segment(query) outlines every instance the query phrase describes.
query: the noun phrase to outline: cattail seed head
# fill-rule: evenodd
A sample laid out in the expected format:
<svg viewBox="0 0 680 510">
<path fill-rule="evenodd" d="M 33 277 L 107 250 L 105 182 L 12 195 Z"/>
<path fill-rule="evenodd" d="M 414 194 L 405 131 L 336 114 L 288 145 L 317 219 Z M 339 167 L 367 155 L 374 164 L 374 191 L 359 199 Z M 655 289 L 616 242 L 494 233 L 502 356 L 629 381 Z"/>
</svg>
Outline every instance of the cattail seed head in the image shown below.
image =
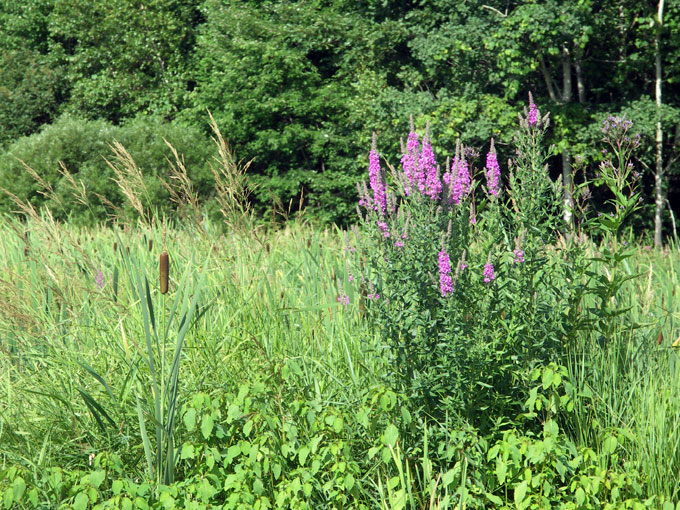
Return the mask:
<svg viewBox="0 0 680 510">
<path fill-rule="evenodd" d="M 160 256 L 160 290 L 161 294 L 166 294 L 168 290 L 169 264 L 169 257 L 167 252 L 163 251 Z"/>
<path fill-rule="evenodd" d="M 113 252 L 116 253 L 117 251 L 117 242 L 114 242 L 113 245 Z"/>
<path fill-rule="evenodd" d="M 153 239 L 151 238 L 149 238 L 148 243 L 148 248 L 149 252 L 151 252 L 153 248 Z"/>
</svg>

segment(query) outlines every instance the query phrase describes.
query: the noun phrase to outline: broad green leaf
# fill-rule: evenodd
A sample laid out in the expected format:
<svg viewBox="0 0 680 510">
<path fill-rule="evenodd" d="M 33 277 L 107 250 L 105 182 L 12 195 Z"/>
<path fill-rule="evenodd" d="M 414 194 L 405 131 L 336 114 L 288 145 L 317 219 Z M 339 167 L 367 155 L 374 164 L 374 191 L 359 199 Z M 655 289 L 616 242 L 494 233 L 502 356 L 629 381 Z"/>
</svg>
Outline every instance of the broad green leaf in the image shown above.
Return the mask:
<svg viewBox="0 0 680 510">
<path fill-rule="evenodd" d="M 213 431 L 214 421 L 212 415 L 204 415 L 201 422 L 201 432 L 204 439 L 208 439 Z"/>
<path fill-rule="evenodd" d="M 393 424 L 387 425 L 387 427 L 383 435 L 383 443 L 387 446 L 394 446 L 398 438 L 398 429 Z"/>
</svg>

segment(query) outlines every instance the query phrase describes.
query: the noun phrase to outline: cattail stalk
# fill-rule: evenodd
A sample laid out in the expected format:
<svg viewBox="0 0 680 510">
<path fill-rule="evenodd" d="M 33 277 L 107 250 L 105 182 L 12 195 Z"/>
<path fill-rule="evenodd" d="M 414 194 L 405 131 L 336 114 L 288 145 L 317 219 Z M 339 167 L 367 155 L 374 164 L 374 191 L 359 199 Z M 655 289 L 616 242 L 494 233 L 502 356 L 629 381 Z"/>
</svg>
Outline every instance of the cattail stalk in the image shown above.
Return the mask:
<svg viewBox="0 0 680 510">
<path fill-rule="evenodd" d="M 160 290 L 161 294 L 166 294 L 168 290 L 169 264 L 169 258 L 168 253 L 164 250 L 160 256 Z"/>
</svg>

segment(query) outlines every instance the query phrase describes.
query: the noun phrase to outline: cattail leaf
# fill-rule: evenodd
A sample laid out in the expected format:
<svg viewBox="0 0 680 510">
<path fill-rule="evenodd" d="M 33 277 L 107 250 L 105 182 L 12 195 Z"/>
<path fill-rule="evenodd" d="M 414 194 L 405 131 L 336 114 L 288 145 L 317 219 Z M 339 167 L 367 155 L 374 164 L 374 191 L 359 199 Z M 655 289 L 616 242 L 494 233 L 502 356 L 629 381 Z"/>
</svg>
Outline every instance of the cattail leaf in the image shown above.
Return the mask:
<svg viewBox="0 0 680 510">
<path fill-rule="evenodd" d="M 114 403 L 118 406 L 118 403 L 111 389 L 108 384 L 103 377 L 98 374 L 95 370 L 86 363 L 82 361 L 77 361 L 78 365 L 79 365 L 89 373 L 99 382 L 103 385 L 109 395 Z"/>
<path fill-rule="evenodd" d="M 137 411 L 139 421 L 140 429 L 140 433 L 142 438 L 143 446 L 147 463 L 148 473 L 149 477 L 154 477 L 153 461 L 153 457 L 149 439 L 144 419 L 140 402 L 139 397 L 136 397 Z"/>
<path fill-rule="evenodd" d="M 86 405 L 97 422 L 103 432 L 105 429 L 104 423 L 102 422 L 101 417 L 105 418 L 111 425 L 115 427 L 115 422 L 98 402 L 82 388 L 78 388 L 77 390 L 83 399 Z"/>
</svg>

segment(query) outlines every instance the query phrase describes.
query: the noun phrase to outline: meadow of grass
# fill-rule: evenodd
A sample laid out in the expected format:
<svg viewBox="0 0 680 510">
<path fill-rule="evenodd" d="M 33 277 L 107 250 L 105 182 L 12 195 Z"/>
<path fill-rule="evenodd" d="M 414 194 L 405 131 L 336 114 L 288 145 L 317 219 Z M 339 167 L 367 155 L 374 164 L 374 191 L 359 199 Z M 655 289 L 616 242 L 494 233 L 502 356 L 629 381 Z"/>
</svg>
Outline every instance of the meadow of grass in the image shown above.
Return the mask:
<svg viewBox="0 0 680 510">
<path fill-rule="evenodd" d="M 643 508 L 680 509 L 679 359 L 678 245 L 660 251 L 604 235 L 598 244 L 578 235 L 551 245 L 526 243 L 526 267 L 511 260 L 497 263 L 498 279 L 525 271 L 538 293 L 524 297 L 532 310 L 493 310 L 489 304 L 516 301 L 510 276 L 496 288 L 479 276 L 468 281 L 474 297 L 463 304 L 496 321 L 490 337 L 502 349 L 505 341 L 527 357 L 539 342 L 526 337 L 527 324 L 513 324 L 513 314 L 527 313 L 533 325 L 552 327 L 551 352 L 539 358 L 489 358 L 473 369 L 458 364 L 471 393 L 447 409 L 447 394 L 433 405 L 404 376 L 385 331 L 391 328 L 406 339 L 410 333 L 387 324 L 398 300 L 371 299 L 373 281 L 361 279 L 354 249 L 372 234 L 360 228 L 349 233 L 293 220 L 277 225 L 257 225 L 248 212 L 242 175 L 215 127 L 220 156 L 214 169 L 217 201 L 228 222 L 226 227 L 201 215 L 180 156 L 175 154 L 169 188 L 184 220 L 162 221 L 145 206 L 142 175 L 122 146 L 114 146 L 117 182 L 130 202 L 129 212 L 118 207 L 120 224 L 84 229 L 56 222 L 47 208 L 39 212 L 17 199 L 22 215 L 0 217 L 0 494 L 4 508 L 304 509 Z M 425 283 L 415 282 L 433 305 L 471 325 L 467 310 L 456 310 L 430 274 L 434 269 L 414 267 Z M 450 332 L 444 314 L 435 346 L 439 355 L 469 337 L 469 331 Z M 455 356 L 434 357 L 431 368 L 418 359 L 431 382 L 457 377 L 438 361 L 457 363 Z M 480 225 L 506 222 L 498 201 L 480 212 Z M 468 255 L 486 254 L 495 238 L 470 241 Z M 410 235 L 436 256 L 440 239 L 417 238 L 411 225 Z M 88 194 L 72 180 L 75 199 L 87 206 Z M 379 226 L 377 247 L 396 249 L 384 241 L 387 225 Z M 159 265 L 166 255 L 169 261 L 167 290 Z M 533 272 L 555 271 L 555 280 L 534 279 Z M 559 301 L 559 292 L 581 293 L 579 299 Z M 412 340 L 431 336 L 427 321 Z M 525 122 L 532 144 L 541 134 Z M 571 271 L 566 262 L 584 263 L 583 272 Z M 388 261 L 380 251 L 375 254 L 376 268 Z M 514 384 L 506 388 L 492 388 L 486 381 Z M 474 401 L 474 413 L 456 414 Z M 554 282 L 558 290 L 541 287 L 544 281 Z M 535 213 L 526 213 L 521 221 L 535 221 Z M 469 344 L 482 353 L 487 351 L 473 340 Z M 471 230 L 468 216 L 456 216 Z M 473 332 L 486 335 L 484 322 Z M 422 317 L 402 317 L 416 324 Z M 563 251 L 579 256 L 564 260 Z"/>
<path fill-rule="evenodd" d="M 443 496 L 442 484 L 427 486 L 440 474 L 428 473 L 427 450 L 419 449 L 421 459 L 400 455 L 392 424 L 412 433 L 416 445 L 427 435 L 408 427 L 408 403 L 385 386 L 376 337 L 364 321 L 354 286 L 345 286 L 350 305 L 338 303 L 339 285 L 347 281 L 347 266 L 341 233 L 294 223 L 268 233 L 223 235 L 206 224 L 202 232 L 159 225 L 129 229 L 80 230 L 44 220 L 25 223 L 4 217 L 0 232 L 2 362 L 0 443 L 6 506 L 49 508 L 108 503 L 110 507 L 174 500 L 186 508 L 220 506 L 244 508 L 268 497 L 273 506 L 381 508 L 426 507 Z M 592 448 L 593 464 L 604 472 L 619 470 L 637 477 L 641 502 L 656 494 L 652 507 L 678 498 L 679 446 L 678 356 L 671 345 L 677 336 L 678 249 L 661 252 L 641 248 L 625 264 L 625 271 L 642 276 L 628 283 L 622 298 L 630 309 L 613 338 L 596 338 L 584 333 L 569 354 L 570 375 L 576 387 L 575 412 L 564 422 L 577 448 Z M 169 315 L 176 294 L 195 291 L 202 273 L 204 282 L 180 357 L 178 396 L 176 484 L 194 481 L 163 498 L 141 481 L 155 479 L 146 466 L 136 400 L 140 400 L 147 429 L 153 430 L 152 393 L 144 333 L 144 314 L 134 287 L 136 276 L 149 279 L 149 302 L 158 321 Z M 157 285 L 158 256 L 164 248 L 170 255 L 170 291 L 161 296 Z M 153 355 L 170 363 L 175 353 L 174 330 L 165 345 L 152 345 Z M 477 484 L 459 471 L 447 490 L 461 498 L 461 486 Z M 224 458 L 245 456 L 245 443 L 261 449 L 241 464 Z M 87 473 L 106 472 L 104 480 L 83 481 Z M 215 472 L 215 458 L 223 459 L 223 480 Z M 630 321 L 644 326 L 635 330 L 622 327 Z M 131 480 L 130 486 L 116 486 L 116 480 Z"/>
</svg>

